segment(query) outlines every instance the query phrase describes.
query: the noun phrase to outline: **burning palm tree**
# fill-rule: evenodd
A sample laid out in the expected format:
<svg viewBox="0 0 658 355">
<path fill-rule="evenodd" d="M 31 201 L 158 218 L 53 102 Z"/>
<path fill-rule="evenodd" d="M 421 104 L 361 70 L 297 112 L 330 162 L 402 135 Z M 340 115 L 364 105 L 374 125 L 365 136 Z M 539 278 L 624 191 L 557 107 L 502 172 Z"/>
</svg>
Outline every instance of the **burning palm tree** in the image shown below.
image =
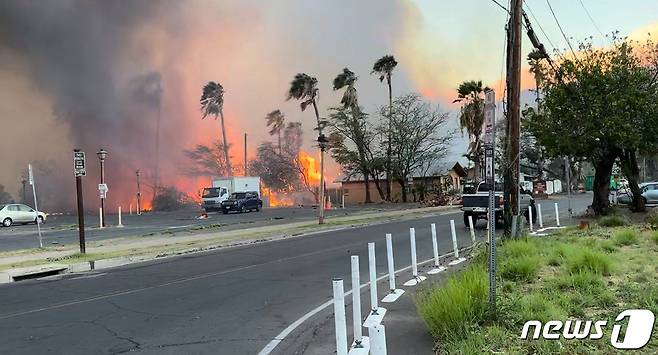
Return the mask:
<svg viewBox="0 0 658 355">
<path fill-rule="evenodd" d="M 387 185 L 386 198 L 389 202 L 391 199 L 391 139 L 392 139 L 391 135 L 392 109 L 392 90 L 391 79 L 392 73 L 398 63 L 392 55 L 386 55 L 376 61 L 374 65 L 371 74 L 379 74 L 379 79 L 382 83 L 385 79 L 388 87 L 389 105 L 389 114 L 387 138 L 388 142 L 386 156 L 386 177 Z"/>
<path fill-rule="evenodd" d="M 327 145 L 327 140 L 323 133 L 323 129 L 326 123 L 320 119 L 317 104 L 317 100 L 319 92 L 317 85 L 317 79 L 304 73 L 297 73 L 291 83 L 287 96 L 287 100 L 295 99 L 300 101 L 301 110 L 304 111 L 309 105 L 313 106 L 317 124 L 317 129 L 319 134 L 318 138 L 318 142 L 320 149 L 320 181 L 319 224 L 324 224 L 324 205 L 325 201 L 324 186 L 324 155 Z"/>
<path fill-rule="evenodd" d="M 275 135 L 275 133 L 278 137 L 278 151 L 280 156 L 282 154 L 281 133 L 284 126 L 285 118 L 284 114 L 278 109 L 271 112 L 266 115 L 267 126 L 270 127 L 269 135 Z"/>
<path fill-rule="evenodd" d="M 201 99 L 200 98 L 201 109 L 203 113 L 202 119 L 203 119 L 210 115 L 214 115 L 216 120 L 219 115 L 221 128 L 225 159 L 227 168 L 226 175 L 231 177 L 232 173 L 232 168 L 229 156 L 229 145 L 226 136 L 225 122 L 223 113 L 224 95 L 224 90 L 221 84 L 210 80 L 203 88 Z"/>
</svg>

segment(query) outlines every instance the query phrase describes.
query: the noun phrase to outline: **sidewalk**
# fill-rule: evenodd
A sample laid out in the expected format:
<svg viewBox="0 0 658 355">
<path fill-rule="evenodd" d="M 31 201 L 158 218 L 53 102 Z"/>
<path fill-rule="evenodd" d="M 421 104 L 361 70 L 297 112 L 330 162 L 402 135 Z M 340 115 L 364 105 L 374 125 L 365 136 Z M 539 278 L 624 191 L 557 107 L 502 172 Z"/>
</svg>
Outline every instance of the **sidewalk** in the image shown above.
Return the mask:
<svg viewBox="0 0 658 355">
<path fill-rule="evenodd" d="M 59 246 L 42 249 L 31 249 L 0 253 L 0 282 L 11 282 L 14 275 L 42 269 L 46 263 L 49 267 L 56 263 L 58 267 L 64 265 L 62 272 L 81 271 L 110 267 L 151 260 L 156 258 L 261 242 L 349 228 L 371 224 L 388 222 L 394 220 L 417 218 L 424 215 L 457 211 L 457 206 L 443 206 L 400 210 L 371 212 L 328 219 L 324 225 L 320 225 L 314 220 L 225 231 L 217 231 L 196 234 L 178 233 L 164 233 L 148 236 L 128 236 L 87 243 L 87 255 L 78 254 L 78 245 Z"/>
</svg>

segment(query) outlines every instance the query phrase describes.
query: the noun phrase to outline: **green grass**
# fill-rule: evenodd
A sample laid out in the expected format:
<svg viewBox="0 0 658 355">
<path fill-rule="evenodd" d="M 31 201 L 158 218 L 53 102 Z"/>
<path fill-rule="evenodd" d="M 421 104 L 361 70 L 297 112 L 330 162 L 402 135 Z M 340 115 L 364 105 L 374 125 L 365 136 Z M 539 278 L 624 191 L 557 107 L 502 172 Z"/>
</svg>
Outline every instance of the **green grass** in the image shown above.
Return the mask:
<svg viewBox="0 0 658 355">
<path fill-rule="evenodd" d="M 428 326 L 431 334 L 437 338 L 443 338 L 456 339 L 462 334 L 470 330 L 471 326 L 476 324 L 484 318 L 488 296 L 488 278 L 485 268 L 480 265 L 471 265 L 464 271 L 456 275 L 451 276 L 442 287 L 419 292 L 417 302 L 419 311 Z"/>
<path fill-rule="evenodd" d="M 566 263 L 567 270 L 571 273 L 591 272 L 597 274 L 610 275 L 612 261 L 610 256 L 602 253 L 582 248 L 584 249 L 576 249 L 567 256 Z"/>
<path fill-rule="evenodd" d="M 449 276 L 447 283 L 423 290 L 416 301 L 418 310 L 436 340 L 436 354 L 475 354 L 492 353 L 515 354 L 567 354 L 584 353 L 617 354 L 608 341 L 598 340 L 527 340 L 518 338 L 524 323 L 528 320 L 542 321 L 575 319 L 588 320 L 607 320 L 612 323 L 618 314 L 625 309 L 648 309 L 658 313 L 658 231 L 638 227 L 618 229 L 615 221 L 612 228 L 595 227 L 585 231 L 573 229 L 550 237 L 530 238 L 500 242 L 499 247 L 497 314 L 492 318 L 486 307 L 488 284 L 485 271 L 486 257 L 475 258 L 466 273 Z M 658 353 L 658 337 L 654 337 L 640 353 Z M 606 328 L 603 339 L 609 339 L 611 330 Z M 623 217 L 614 218 L 625 221 Z"/>
<path fill-rule="evenodd" d="M 537 276 L 539 269 L 539 261 L 538 257 L 524 256 L 505 260 L 500 263 L 500 274 L 504 280 L 517 281 L 532 282 Z"/>
<path fill-rule="evenodd" d="M 632 245 L 637 243 L 638 239 L 638 234 L 635 230 L 631 229 L 624 229 L 614 234 L 614 241 L 617 246 L 627 246 Z"/>
<path fill-rule="evenodd" d="M 601 217 L 598 222 L 599 225 L 603 227 L 618 227 L 627 225 L 627 222 L 625 218 L 621 216 L 617 215 L 610 215 L 612 216 Z"/>
<path fill-rule="evenodd" d="M 653 230 L 658 229 L 658 209 L 651 209 L 646 218 L 646 221 L 650 228 L 655 229 Z"/>
</svg>

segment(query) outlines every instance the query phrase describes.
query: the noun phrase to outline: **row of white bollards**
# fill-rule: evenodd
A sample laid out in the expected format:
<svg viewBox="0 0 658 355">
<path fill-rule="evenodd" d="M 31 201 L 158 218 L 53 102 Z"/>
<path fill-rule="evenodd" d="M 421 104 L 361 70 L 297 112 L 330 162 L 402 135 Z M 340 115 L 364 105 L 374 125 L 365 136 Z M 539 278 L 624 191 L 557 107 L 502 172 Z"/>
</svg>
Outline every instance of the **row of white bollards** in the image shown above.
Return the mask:
<svg viewBox="0 0 658 355">
<path fill-rule="evenodd" d="M 542 204 L 536 204 L 536 208 L 538 225 L 540 230 L 541 231 L 545 230 L 543 221 Z M 528 224 L 531 232 L 534 232 L 534 218 L 532 206 L 528 206 L 528 214 L 529 220 Z M 556 228 L 561 228 L 559 212 L 559 206 L 557 202 L 555 202 L 554 207 L 556 223 Z M 552 228 L 551 226 L 547 228 Z"/>
<path fill-rule="evenodd" d="M 125 227 L 122 223 L 122 207 L 118 205 L 118 222 L 117 227 Z M 103 219 L 103 208 L 99 208 L 99 229 L 104 229 L 103 224 L 104 226 Z M 131 216 L 132 214 L 132 205 L 130 205 L 131 210 L 130 211 Z"/>
<path fill-rule="evenodd" d="M 345 296 L 342 279 L 333 279 L 337 355 L 345 354 L 356 355 L 363 354 L 386 355 L 386 349 L 385 328 L 381 323 L 387 311 L 384 307 L 379 306 L 378 300 L 375 243 L 371 241 L 368 245 L 368 256 L 370 307 L 367 318 L 362 322 L 361 313 L 360 275 L 359 256 L 351 255 L 352 307 L 354 341 L 348 349 L 348 344 L 345 311 Z M 382 300 L 385 304 L 394 302 L 406 291 L 396 288 L 394 255 L 393 253 L 392 234 L 386 234 L 387 265 L 388 269 L 389 292 Z M 415 228 L 409 228 L 410 248 L 412 262 L 411 266 L 413 278 L 403 285 L 413 287 L 427 278 L 419 274 L 416 247 Z M 441 265 L 438 248 L 436 225 L 431 224 L 434 267 L 427 274 L 434 274 L 445 271 L 446 267 Z M 454 265 L 463 262 L 466 258 L 460 258 L 456 237 L 455 222 L 451 220 L 451 231 L 455 261 L 449 264 Z M 368 336 L 363 335 L 362 327 L 368 328 Z M 475 243 L 475 233 L 471 230 L 471 238 Z M 468 223 L 472 226 L 472 220 Z"/>
</svg>

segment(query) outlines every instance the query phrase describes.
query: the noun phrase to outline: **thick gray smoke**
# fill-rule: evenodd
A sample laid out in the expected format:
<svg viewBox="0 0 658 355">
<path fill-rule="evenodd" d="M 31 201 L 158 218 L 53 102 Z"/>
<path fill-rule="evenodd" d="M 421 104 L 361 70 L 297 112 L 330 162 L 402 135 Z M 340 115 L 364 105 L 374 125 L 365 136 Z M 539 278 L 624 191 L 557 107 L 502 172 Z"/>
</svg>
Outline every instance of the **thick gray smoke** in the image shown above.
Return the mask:
<svg viewBox="0 0 658 355">
<path fill-rule="evenodd" d="M 68 126 L 72 145 L 87 152 L 88 170 L 87 187 L 96 189 L 97 159 L 94 153 L 102 147 L 110 151 L 110 158 L 107 162 L 107 180 L 134 182 L 135 165 L 146 162 L 155 152 L 155 129 L 161 98 L 161 77 L 157 69 L 148 67 L 147 53 L 139 53 L 139 47 L 130 50 L 130 34 L 157 12 L 156 6 L 166 5 L 162 2 L 146 1 L 57 1 L 45 3 L 37 1 L 11 0 L 0 2 L 0 51 L 10 50 L 26 63 L 31 81 L 38 84 L 39 89 L 52 97 L 54 116 Z M 71 206 L 70 184 L 65 184 L 58 202 Z M 167 7 L 172 8 L 175 3 L 169 3 Z M 125 82 L 130 87 L 124 91 Z"/>
</svg>

